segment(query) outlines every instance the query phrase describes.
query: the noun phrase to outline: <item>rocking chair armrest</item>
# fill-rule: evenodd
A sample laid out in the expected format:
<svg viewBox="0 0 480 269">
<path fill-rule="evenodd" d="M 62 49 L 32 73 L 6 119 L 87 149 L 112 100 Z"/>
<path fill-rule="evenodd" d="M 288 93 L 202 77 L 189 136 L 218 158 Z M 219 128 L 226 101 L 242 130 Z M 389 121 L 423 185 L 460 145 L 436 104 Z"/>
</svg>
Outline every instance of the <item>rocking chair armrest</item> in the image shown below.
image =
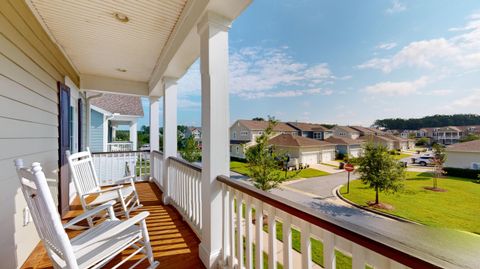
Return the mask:
<svg viewBox="0 0 480 269">
<path fill-rule="evenodd" d="M 113 206 L 116 202 L 112 200 L 90 210 L 89 210 L 74 218 L 62 226 L 66 229 L 85 219 L 93 216 L 104 210 L 109 210 L 110 207 L 113 212 Z M 115 217 L 114 214 L 113 217 Z M 111 213 L 110 211 L 109 214 Z"/>
<path fill-rule="evenodd" d="M 89 193 L 83 194 L 85 195 L 100 194 L 106 192 L 117 190 L 119 190 L 123 188 L 125 186 L 121 185 L 117 185 L 109 188 L 96 191 L 94 191 Z"/>
<path fill-rule="evenodd" d="M 148 211 L 144 211 L 128 219 L 122 221 L 122 224 L 118 225 L 116 229 L 117 232 L 124 230 L 138 223 L 141 223 L 139 224 L 143 225 L 145 220 L 149 215 L 150 214 Z"/>
</svg>

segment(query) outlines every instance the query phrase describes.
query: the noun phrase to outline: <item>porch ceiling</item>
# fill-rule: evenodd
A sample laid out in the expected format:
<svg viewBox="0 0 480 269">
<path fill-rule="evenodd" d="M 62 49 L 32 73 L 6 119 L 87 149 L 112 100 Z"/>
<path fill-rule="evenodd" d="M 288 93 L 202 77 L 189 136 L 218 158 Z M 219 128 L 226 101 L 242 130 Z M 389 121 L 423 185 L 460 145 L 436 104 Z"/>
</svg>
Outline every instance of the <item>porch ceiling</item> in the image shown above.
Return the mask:
<svg viewBox="0 0 480 269">
<path fill-rule="evenodd" d="M 146 82 L 150 80 L 153 71 L 161 54 L 185 7 L 187 0 L 152 1 L 148 0 L 129 1 L 101 0 L 86 1 L 62 0 L 27 0 L 27 2 L 45 29 L 58 44 L 80 74 L 87 74 L 120 79 Z M 125 14 L 128 18 L 128 22 L 121 22 L 114 14 L 119 14 L 120 19 Z"/>
</svg>

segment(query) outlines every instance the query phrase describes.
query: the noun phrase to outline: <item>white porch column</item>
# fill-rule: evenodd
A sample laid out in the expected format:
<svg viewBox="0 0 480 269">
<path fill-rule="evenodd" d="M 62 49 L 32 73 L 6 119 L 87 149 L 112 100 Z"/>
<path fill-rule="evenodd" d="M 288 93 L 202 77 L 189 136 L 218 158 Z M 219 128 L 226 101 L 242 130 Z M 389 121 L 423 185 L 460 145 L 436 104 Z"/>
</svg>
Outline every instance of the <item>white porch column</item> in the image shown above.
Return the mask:
<svg viewBox="0 0 480 269">
<path fill-rule="evenodd" d="M 112 123 L 111 125 L 112 131 L 112 142 L 115 141 L 116 136 L 116 132 L 118 127 L 117 125 Z"/>
<path fill-rule="evenodd" d="M 159 148 L 159 106 L 160 102 L 159 101 L 159 97 L 150 96 L 150 150 L 152 151 L 157 150 L 158 152 Z"/>
<path fill-rule="evenodd" d="M 164 164 L 163 175 L 163 189 L 164 187 L 163 200 L 164 204 L 168 204 L 170 194 L 169 189 L 168 168 L 168 157 L 177 157 L 177 78 L 165 77 L 163 79 L 163 89 L 164 93 L 163 102 L 163 149 Z"/>
<path fill-rule="evenodd" d="M 129 130 L 129 139 L 131 143 L 132 141 L 132 150 L 136 151 L 137 149 L 137 121 L 135 120 L 130 123 Z"/>
<path fill-rule="evenodd" d="M 221 250 L 222 240 L 222 205 L 221 184 L 215 179 L 219 175 L 229 175 L 229 99 L 228 76 L 228 33 L 230 21 L 213 13 L 207 13 L 201 20 L 197 27 L 200 38 L 201 89 L 202 107 L 202 212 L 202 239 L 199 251 L 199 255 L 204 265 L 208 268 L 214 268 L 218 265 Z"/>
</svg>

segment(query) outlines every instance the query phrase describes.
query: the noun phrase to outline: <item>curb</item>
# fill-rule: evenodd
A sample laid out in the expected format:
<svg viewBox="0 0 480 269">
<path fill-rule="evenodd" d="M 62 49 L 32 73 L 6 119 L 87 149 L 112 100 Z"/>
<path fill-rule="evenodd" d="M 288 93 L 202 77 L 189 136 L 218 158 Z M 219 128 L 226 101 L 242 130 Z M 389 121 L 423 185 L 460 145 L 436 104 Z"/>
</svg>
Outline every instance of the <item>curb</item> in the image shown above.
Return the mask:
<svg viewBox="0 0 480 269">
<path fill-rule="evenodd" d="M 341 195 L 340 190 L 343 185 L 339 185 L 335 190 L 334 193 L 338 198 L 347 203 L 357 208 L 376 214 L 395 220 L 406 223 L 414 224 L 419 225 L 423 225 L 423 224 L 410 220 L 387 213 L 371 209 L 365 206 L 362 206 L 355 203 L 347 199 Z"/>
</svg>

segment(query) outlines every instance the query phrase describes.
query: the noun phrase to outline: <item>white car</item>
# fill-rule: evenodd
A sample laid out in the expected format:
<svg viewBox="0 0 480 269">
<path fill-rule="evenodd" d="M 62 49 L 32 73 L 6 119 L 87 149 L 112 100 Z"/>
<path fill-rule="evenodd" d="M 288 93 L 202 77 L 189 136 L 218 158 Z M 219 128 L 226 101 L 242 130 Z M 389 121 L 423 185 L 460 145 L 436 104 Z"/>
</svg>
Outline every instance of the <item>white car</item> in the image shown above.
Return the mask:
<svg viewBox="0 0 480 269">
<path fill-rule="evenodd" d="M 423 166 L 432 165 L 434 161 L 434 157 L 430 156 L 419 156 L 421 157 L 414 158 L 414 163 L 418 164 Z"/>
</svg>

